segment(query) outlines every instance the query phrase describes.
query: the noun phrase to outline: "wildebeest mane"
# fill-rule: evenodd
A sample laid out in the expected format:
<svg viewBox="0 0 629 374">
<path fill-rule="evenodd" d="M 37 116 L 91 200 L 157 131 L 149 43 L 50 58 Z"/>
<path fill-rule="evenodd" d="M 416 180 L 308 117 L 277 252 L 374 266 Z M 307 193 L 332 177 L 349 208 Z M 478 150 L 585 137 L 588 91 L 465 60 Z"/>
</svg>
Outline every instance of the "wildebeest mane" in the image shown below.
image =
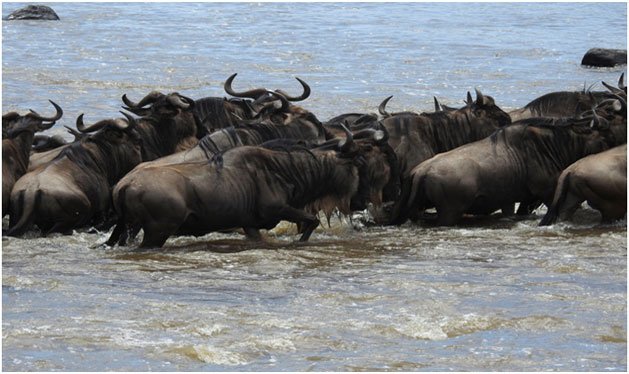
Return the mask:
<svg viewBox="0 0 629 374">
<path fill-rule="evenodd" d="M 232 126 L 218 130 L 211 134 L 209 134 L 204 137 L 199 141 L 198 145 L 202 150 L 206 156 L 207 159 L 210 159 L 216 154 L 222 153 L 232 148 L 236 147 L 239 143 L 240 139 L 234 127 Z M 219 134 L 226 134 L 230 142 L 229 146 L 225 147 L 221 147 L 217 145 L 212 136 Z"/>
<path fill-rule="evenodd" d="M 562 91 L 549 93 L 537 98 L 526 105 L 524 108 L 529 110 L 535 116 L 542 116 L 548 113 L 553 113 L 558 108 L 574 108 L 574 113 L 565 112 L 560 116 L 564 117 L 575 117 L 590 109 L 594 105 L 598 102 L 604 99 L 613 97 L 613 95 L 607 92 L 595 91 L 589 91 L 589 89 L 580 92 Z M 596 102 L 591 102 L 590 93 Z"/>
<path fill-rule="evenodd" d="M 106 177 L 110 186 L 114 184 L 127 172 L 133 168 L 129 160 L 120 159 L 120 154 L 110 142 L 94 137 L 90 137 L 71 143 L 60 152 L 51 162 L 66 158 L 83 170 L 93 171 L 86 173 L 90 176 L 102 175 Z M 91 150 L 85 147 L 86 141 L 96 145 L 99 153 L 95 153 Z"/>
<path fill-rule="evenodd" d="M 430 146 L 435 153 L 441 153 L 455 148 L 469 142 L 469 138 L 481 138 L 488 135 L 493 131 L 493 126 L 490 132 L 486 127 L 481 124 L 476 122 L 469 112 L 469 108 L 464 108 L 456 111 L 427 113 L 417 118 L 421 118 L 421 125 L 416 127 L 416 131 L 420 134 L 420 138 L 430 142 Z"/>
<path fill-rule="evenodd" d="M 489 137 L 493 148 L 501 142 L 508 148 L 517 148 L 524 160 L 533 160 L 545 170 L 561 170 L 576 160 L 575 149 L 587 149 L 585 137 L 579 135 L 592 133 L 588 119 L 558 118 L 529 118 L 512 124 L 498 130 Z M 532 128 L 544 131 L 528 131 Z"/>
<path fill-rule="evenodd" d="M 311 151 L 308 144 L 303 140 L 299 139 L 285 138 L 279 138 L 263 142 L 265 143 L 260 144 L 260 147 L 272 150 L 280 151 L 284 151 L 289 155 L 293 152 L 299 151 L 306 152 L 312 156 L 315 160 L 317 158 Z"/>
</svg>

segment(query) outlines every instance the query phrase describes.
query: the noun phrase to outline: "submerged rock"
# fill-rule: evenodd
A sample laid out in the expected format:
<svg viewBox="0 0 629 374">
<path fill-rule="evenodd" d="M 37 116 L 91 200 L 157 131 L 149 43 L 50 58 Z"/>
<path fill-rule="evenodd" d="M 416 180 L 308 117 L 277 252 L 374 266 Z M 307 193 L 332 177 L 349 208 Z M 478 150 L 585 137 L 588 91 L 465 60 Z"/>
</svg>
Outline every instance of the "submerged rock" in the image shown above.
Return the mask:
<svg viewBox="0 0 629 374">
<path fill-rule="evenodd" d="M 615 49 L 593 48 L 588 50 L 584 56 L 581 63 L 582 65 L 600 67 L 611 67 L 619 65 L 627 65 L 627 50 Z"/>
<path fill-rule="evenodd" d="M 60 20 L 60 19 L 53 9 L 47 6 L 41 5 L 29 5 L 13 12 L 8 16 L 3 19 L 5 20 Z"/>
</svg>

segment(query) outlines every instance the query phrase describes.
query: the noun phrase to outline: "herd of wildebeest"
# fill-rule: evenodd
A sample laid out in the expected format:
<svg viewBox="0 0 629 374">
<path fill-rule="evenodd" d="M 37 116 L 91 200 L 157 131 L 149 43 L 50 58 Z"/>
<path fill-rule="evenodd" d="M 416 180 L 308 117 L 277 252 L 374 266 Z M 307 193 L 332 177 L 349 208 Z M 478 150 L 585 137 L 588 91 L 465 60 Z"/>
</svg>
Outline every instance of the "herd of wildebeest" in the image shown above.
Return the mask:
<svg viewBox="0 0 629 374">
<path fill-rule="evenodd" d="M 232 87 L 236 73 L 227 79 L 223 88 L 231 97 L 190 98 L 177 93 L 150 92 L 136 103 L 123 94 L 123 117 L 87 123 L 82 113 L 76 120 L 76 129 L 67 128 L 75 138 L 71 143 L 58 136 L 35 135 L 52 127 L 63 115 L 62 107 L 51 101 L 56 113 L 48 117 L 31 110 L 27 114 L 5 113 L 2 119 L 3 141 L 2 212 L 10 221 L 3 235 L 20 236 L 36 225 L 43 235 L 54 232 L 67 233 L 86 228 L 113 229 L 107 245 L 125 244 L 143 230 L 142 247 L 161 247 L 170 236 L 204 234 L 241 228 L 249 239 L 261 239 L 260 229 L 271 229 L 283 220 L 296 223 L 303 242 L 320 223 L 319 212 L 328 216 L 367 210 L 377 225 L 399 225 L 409 220 L 456 226 L 464 215 L 489 215 L 500 210 L 503 215 L 527 216 L 543 203 L 549 208 L 539 224 L 550 225 L 558 219 L 569 219 L 584 201 L 601 212 L 603 222 L 621 219 L 626 216 L 627 90 L 622 74 L 616 86 L 602 82 L 606 90 L 561 91 L 545 94 L 521 108 L 507 113 L 490 97 L 477 90 L 475 99 L 468 91 L 464 106 L 457 108 L 441 105 L 436 98 L 434 112 L 386 112 L 389 97 L 380 104 L 377 113 L 346 113 L 322 122 L 311 112 L 295 103 L 310 97 L 311 88 L 297 77 L 304 91 L 299 95 L 259 88 L 238 92 Z"/>
</svg>

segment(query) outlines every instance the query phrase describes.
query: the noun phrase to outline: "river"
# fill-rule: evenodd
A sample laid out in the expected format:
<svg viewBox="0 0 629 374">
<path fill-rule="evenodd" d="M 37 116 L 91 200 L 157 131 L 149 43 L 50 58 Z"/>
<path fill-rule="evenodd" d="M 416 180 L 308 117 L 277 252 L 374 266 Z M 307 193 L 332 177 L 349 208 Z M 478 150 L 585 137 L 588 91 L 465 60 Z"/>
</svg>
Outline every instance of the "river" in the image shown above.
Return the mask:
<svg viewBox="0 0 629 374">
<path fill-rule="evenodd" d="M 240 233 L 171 238 L 161 250 L 138 251 L 132 247 L 101 248 L 109 233 L 78 233 L 41 238 L 34 230 L 21 239 L 2 237 L 2 370 L 7 371 L 627 371 L 627 221 L 598 226 L 599 213 L 585 208 L 572 221 L 538 228 L 545 207 L 532 216 L 518 220 L 495 217 L 467 219 L 454 228 L 433 228 L 411 223 L 391 228 L 365 226 L 360 220 L 338 219 L 317 229 L 308 243 L 298 244 L 294 226 L 284 223 L 265 234 L 263 243 L 247 242 Z M 119 115 L 123 93 L 135 102 L 152 90 L 176 91 L 190 97 L 225 96 L 221 83 L 236 71 L 235 90 L 262 86 L 298 94 L 301 88 L 294 76 L 304 79 L 312 88 L 312 96 L 301 104 L 323 120 L 345 112 L 376 111 L 381 100 L 393 94 L 388 110 L 431 110 L 434 95 L 444 104 L 460 106 L 468 91 L 478 88 L 505 109 L 514 109 L 547 92 L 601 87 L 601 80 L 615 85 L 624 68 L 584 68 L 579 63 L 589 47 L 627 48 L 627 5 L 623 3 L 50 3 L 62 20 L 55 22 L 2 22 L 2 110 L 52 112 L 48 98 L 60 104 L 66 114 L 48 133 L 72 137 L 64 131 L 83 112 L 87 123 Z M 3 16 L 26 4 L 2 3 Z"/>
</svg>

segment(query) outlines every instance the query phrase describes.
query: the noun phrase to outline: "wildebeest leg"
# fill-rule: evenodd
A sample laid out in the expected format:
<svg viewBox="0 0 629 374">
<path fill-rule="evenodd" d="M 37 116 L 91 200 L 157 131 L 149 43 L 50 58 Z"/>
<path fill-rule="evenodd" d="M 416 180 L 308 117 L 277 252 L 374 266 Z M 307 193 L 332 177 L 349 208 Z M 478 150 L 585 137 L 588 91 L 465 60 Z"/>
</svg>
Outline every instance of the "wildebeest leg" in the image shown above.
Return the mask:
<svg viewBox="0 0 629 374">
<path fill-rule="evenodd" d="M 519 216 L 523 216 L 528 215 L 530 214 L 542 204 L 542 201 L 538 199 L 532 199 L 530 200 L 526 200 L 521 202 L 516 213 Z"/>
<path fill-rule="evenodd" d="M 277 218 L 281 220 L 286 220 L 295 223 L 300 223 L 303 229 L 303 233 L 299 240 L 300 241 L 307 241 L 311 235 L 314 230 L 320 223 L 319 219 L 314 215 L 306 212 L 302 210 L 296 209 L 289 206 L 285 206 L 272 211 L 277 214 Z"/>
<path fill-rule="evenodd" d="M 144 233 L 144 237 L 142 242 L 140 245 L 141 248 L 159 248 L 163 246 L 166 241 L 171 235 L 177 231 L 179 225 L 171 225 L 168 227 L 159 224 L 155 225 L 154 224 L 150 224 L 143 227 Z"/>
<path fill-rule="evenodd" d="M 248 239 L 255 241 L 261 241 L 262 239 L 261 235 L 259 230 L 254 228 L 248 227 L 243 227 L 243 229 Z"/>
<path fill-rule="evenodd" d="M 437 217 L 436 224 L 439 226 L 452 226 L 458 223 L 466 209 L 457 209 L 456 207 L 448 206 L 444 206 L 442 207 L 437 207 Z"/>
<path fill-rule="evenodd" d="M 120 245 L 120 242 L 125 233 L 127 232 L 125 223 L 119 219 L 112 233 L 106 243 L 106 245 L 111 246 L 113 246 L 117 241 Z"/>
<path fill-rule="evenodd" d="M 46 236 L 52 233 L 61 233 L 64 235 L 71 235 L 73 231 L 73 228 L 77 227 L 79 222 L 77 221 L 72 222 L 66 221 L 62 222 L 57 222 L 43 235 Z"/>
<path fill-rule="evenodd" d="M 603 203 L 599 203 L 596 207 L 601 212 L 602 216 L 602 223 L 610 223 L 623 218 L 626 214 L 626 200 L 624 204 L 620 204 L 616 201 L 607 201 Z"/>
<path fill-rule="evenodd" d="M 503 216 L 512 216 L 514 213 L 514 204 L 507 204 L 501 208 L 501 213 L 502 211 Z"/>
</svg>

